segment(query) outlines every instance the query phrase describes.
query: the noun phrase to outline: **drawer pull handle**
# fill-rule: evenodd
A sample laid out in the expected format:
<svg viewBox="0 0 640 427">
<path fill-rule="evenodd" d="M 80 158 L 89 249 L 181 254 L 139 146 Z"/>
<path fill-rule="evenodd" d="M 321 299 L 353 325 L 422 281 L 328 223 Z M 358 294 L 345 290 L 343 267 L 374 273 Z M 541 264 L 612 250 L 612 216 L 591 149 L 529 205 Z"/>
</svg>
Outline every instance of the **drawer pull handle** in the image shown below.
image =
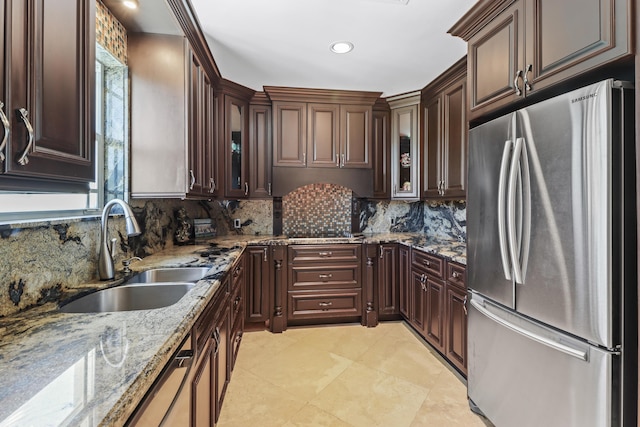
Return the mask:
<svg viewBox="0 0 640 427">
<path fill-rule="evenodd" d="M 320 302 L 317 304 L 321 307 L 328 307 L 332 306 L 332 302 Z"/>
<path fill-rule="evenodd" d="M 459 279 L 461 277 L 460 273 L 459 273 L 455 271 L 452 273 L 452 277 L 455 279 Z"/>
<path fill-rule="evenodd" d="M 18 164 L 23 166 L 29 163 L 28 155 L 32 148 L 34 141 L 34 130 L 28 118 L 28 113 L 26 109 L 22 108 L 17 110 L 20 116 L 24 123 L 28 133 L 28 141 L 27 145 L 22 154 L 17 160 Z"/>
<path fill-rule="evenodd" d="M 317 254 L 321 257 L 330 257 L 332 256 L 332 252 L 330 251 L 326 252 L 320 252 Z"/>
<path fill-rule="evenodd" d="M 426 260 L 422 263 L 426 266 L 430 266 L 430 264 L 431 266 L 430 261 Z"/>
<path fill-rule="evenodd" d="M 332 274 L 319 274 L 319 278 L 322 279 L 328 279 L 332 278 Z"/>
</svg>

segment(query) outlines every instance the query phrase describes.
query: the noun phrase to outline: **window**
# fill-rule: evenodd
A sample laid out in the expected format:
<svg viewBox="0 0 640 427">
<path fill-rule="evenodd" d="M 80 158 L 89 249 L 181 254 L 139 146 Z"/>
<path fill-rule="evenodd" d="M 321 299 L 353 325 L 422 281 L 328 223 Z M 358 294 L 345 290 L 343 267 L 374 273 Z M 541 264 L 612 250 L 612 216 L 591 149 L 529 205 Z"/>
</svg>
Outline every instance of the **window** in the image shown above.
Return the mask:
<svg viewBox="0 0 640 427">
<path fill-rule="evenodd" d="M 16 192 L 0 191 L 0 222 L 13 222 L 22 220 L 52 218 L 97 214 L 106 201 L 116 198 L 124 199 L 128 193 L 128 99 L 127 68 L 98 44 L 96 50 L 96 181 L 90 184 L 89 193 L 58 193 Z"/>
</svg>

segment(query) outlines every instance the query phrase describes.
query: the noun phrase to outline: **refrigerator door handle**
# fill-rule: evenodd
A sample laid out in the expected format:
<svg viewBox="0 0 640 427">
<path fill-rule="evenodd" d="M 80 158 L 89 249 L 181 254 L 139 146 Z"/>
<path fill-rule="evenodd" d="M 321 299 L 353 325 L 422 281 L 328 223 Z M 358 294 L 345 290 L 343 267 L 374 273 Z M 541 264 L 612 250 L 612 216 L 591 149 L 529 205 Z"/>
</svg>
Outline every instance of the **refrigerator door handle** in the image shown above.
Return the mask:
<svg viewBox="0 0 640 427">
<path fill-rule="evenodd" d="M 523 283 L 522 271 L 520 266 L 519 257 L 519 247 L 517 239 L 516 222 L 517 185 L 520 159 L 524 142 L 524 138 L 517 138 L 514 149 L 514 153 L 511 159 L 507 200 L 507 228 L 509 243 L 509 249 L 515 282 L 519 284 Z"/>
<path fill-rule="evenodd" d="M 548 347 L 584 361 L 588 361 L 588 355 L 586 351 L 580 350 L 540 335 L 513 324 L 488 310 L 484 305 L 486 301 L 482 304 L 473 298 L 471 298 L 470 302 L 472 306 L 485 316 L 499 324 L 525 337 L 540 343 Z"/>
<path fill-rule="evenodd" d="M 507 236 L 505 213 L 506 215 L 506 209 L 507 174 L 509 162 L 509 156 L 513 143 L 509 140 L 505 142 L 500 169 L 498 193 L 498 207 L 497 211 L 498 215 L 498 230 L 500 251 L 504 275 L 506 280 L 511 280 L 511 266 L 509 260 Z"/>
</svg>

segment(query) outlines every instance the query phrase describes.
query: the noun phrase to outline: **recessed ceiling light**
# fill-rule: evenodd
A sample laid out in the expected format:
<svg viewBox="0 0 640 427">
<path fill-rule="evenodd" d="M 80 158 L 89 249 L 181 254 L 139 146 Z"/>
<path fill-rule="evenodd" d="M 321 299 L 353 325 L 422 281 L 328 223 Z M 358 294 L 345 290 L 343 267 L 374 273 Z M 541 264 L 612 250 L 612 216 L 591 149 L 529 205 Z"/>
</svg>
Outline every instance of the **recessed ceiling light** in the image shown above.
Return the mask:
<svg viewBox="0 0 640 427">
<path fill-rule="evenodd" d="M 344 41 L 338 41 L 340 42 L 335 42 L 330 45 L 330 50 L 335 53 L 342 54 L 350 52 L 354 47 L 352 43 Z"/>
<path fill-rule="evenodd" d="M 123 0 L 122 2 L 124 5 L 125 6 L 131 9 L 137 9 L 138 5 L 138 0 Z"/>
</svg>

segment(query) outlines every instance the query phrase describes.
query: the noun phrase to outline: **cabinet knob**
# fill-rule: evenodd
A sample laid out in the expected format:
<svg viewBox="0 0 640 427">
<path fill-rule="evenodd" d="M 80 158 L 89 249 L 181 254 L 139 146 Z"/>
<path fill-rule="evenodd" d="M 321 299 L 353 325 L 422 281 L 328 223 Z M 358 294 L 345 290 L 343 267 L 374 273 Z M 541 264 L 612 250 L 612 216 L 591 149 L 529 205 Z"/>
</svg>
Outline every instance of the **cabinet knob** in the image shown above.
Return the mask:
<svg viewBox="0 0 640 427">
<path fill-rule="evenodd" d="M 244 195 L 247 196 L 249 193 L 249 187 L 247 182 L 244 183 L 245 191 Z"/>
<path fill-rule="evenodd" d="M 20 117 L 24 123 L 26 128 L 28 132 L 28 143 L 21 156 L 17 159 L 17 163 L 23 166 L 29 163 L 28 155 L 33 145 L 34 139 L 34 131 L 32 126 L 28 118 L 28 112 L 25 108 L 20 108 L 17 112 L 19 113 Z"/>
<path fill-rule="evenodd" d="M 0 162 L 5 161 L 5 156 L 4 151 L 8 138 L 10 128 L 10 124 L 8 119 L 6 115 L 3 110 L 4 106 L 4 102 L 0 102 L 0 120 L 3 126 L 4 132 L 2 140 L 0 143 Z"/>
<path fill-rule="evenodd" d="M 215 191 L 216 187 L 215 181 L 214 178 L 210 178 L 210 188 L 209 192 L 212 193 Z"/>
</svg>

